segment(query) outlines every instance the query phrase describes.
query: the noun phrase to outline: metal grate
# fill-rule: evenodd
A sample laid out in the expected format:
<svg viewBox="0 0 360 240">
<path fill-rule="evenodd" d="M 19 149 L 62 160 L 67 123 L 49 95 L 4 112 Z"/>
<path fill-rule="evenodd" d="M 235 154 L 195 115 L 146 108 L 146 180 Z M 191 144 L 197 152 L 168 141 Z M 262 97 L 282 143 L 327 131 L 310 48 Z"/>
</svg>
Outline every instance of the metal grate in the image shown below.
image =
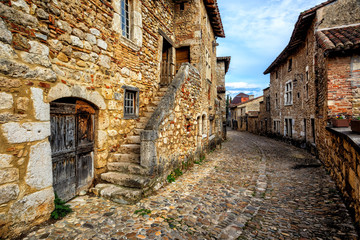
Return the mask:
<svg viewBox="0 0 360 240">
<path fill-rule="evenodd" d="M 125 101 L 124 106 L 125 114 L 123 115 L 134 115 L 135 113 L 135 99 L 136 93 L 132 91 L 126 91 L 125 94 Z"/>
</svg>

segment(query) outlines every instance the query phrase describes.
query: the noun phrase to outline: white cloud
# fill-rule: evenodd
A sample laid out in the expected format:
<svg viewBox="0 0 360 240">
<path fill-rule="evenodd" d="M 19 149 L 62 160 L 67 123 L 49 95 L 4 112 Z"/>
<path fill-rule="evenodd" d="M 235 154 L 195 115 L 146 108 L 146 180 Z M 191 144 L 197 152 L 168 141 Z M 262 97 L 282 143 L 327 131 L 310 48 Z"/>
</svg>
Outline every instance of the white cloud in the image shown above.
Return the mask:
<svg viewBox="0 0 360 240">
<path fill-rule="evenodd" d="M 259 88 L 260 86 L 256 84 L 252 84 L 245 82 L 229 82 L 231 83 L 226 83 L 226 88 Z"/>
</svg>

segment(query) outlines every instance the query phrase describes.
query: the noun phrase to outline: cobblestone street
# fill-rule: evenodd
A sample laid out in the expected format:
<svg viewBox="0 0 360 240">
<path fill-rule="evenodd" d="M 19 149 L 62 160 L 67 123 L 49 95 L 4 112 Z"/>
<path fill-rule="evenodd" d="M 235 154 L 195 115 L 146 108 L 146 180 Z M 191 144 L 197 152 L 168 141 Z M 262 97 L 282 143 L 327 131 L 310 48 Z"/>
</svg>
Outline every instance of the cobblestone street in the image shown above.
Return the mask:
<svg viewBox="0 0 360 240">
<path fill-rule="evenodd" d="M 29 234 L 25 239 L 357 239 L 357 235 L 351 219 L 336 189 L 335 185 L 317 160 L 306 152 L 281 142 L 243 132 L 228 131 L 228 140 L 217 150 L 207 155 L 203 164 L 195 164 L 193 168 L 177 179 L 175 183 L 169 184 L 153 195 L 132 206 L 123 206 L 100 198 L 89 196 L 78 197 L 70 202 L 74 212 L 63 219 Z M 148 208 L 151 212 L 143 216 L 135 211 Z"/>
</svg>

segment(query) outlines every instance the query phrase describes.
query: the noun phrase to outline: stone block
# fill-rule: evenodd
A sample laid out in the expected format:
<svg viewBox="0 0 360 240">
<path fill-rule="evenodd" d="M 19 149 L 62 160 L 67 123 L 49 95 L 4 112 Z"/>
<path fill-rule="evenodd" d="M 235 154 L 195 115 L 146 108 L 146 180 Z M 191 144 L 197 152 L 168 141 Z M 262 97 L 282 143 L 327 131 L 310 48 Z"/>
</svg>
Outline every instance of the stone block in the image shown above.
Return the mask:
<svg viewBox="0 0 360 240">
<path fill-rule="evenodd" d="M 112 30 L 113 30 L 118 33 L 121 34 L 122 29 L 121 28 L 121 18 L 119 14 L 115 13 L 114 12 L 112 23 Z M 116 2 L 118 1 L 113 1 Z"/>
<path fill-rule="evenodd" d="M 109 57 L 105 55 L 100 55 L 99 58 L 98 64 L 103 67 L 107 68 L 111 68 L 110 67 L 111 60 L 110 57 Z"/>
<path fill-rule="evenodd" d="M 107 135 L 106 131 L 98 130 L 97 133 L 98 148 L 104 148 L 105 144 L 106 143 L 108 138 L 107 139 Z"/>
<path fill-rule="evenodd" d="M 97 46 L 102 49 L 107 50 L 107 46 L 108 47 L 106 42 L 101 39 L 97 39 Z"/>
<path fill-rule="evenodd" d="M 0 168 L 7 168 L 12 167 L 11 160 L 12 162 L 13 157 L 12 155 L 6 154 L 0 154 Z"/>
<path fill-rule="evenodd" d="M 18 199 L 17 198 L 18 196 L 20 191 L 19 188 L 20 187 L 16 184 L 5 184 L 7 185 L 0 186 L 0 205 L 8 202 L 12 200 Z"/>
<path fill-rule="evenodd" d="M 2 129 L 3 135 L 9 143 L 21 143 L 42 140 L 50 136 L 50 122 L 30 122 L 24 123 L 10 122 L 2 125 Z"/>
<path fill-rule="evenodd" d="M 72 30 L 72 29 L 69 23 L 66 22 L 61 20 L 57 20 L 55 23 L 55 25 L 66 32 L 66 33 L 71 34 Z"/>
<path fill-rule="evenodd" d="M 0 41 L 10 44 L 11 44 L 12 40 L 12 34 L 7 28 L 4 21 L 3 21 L 1 17 L 0 20 Z"/>
<path fill-rule="evenodd" d="M 99 30 L 95 28 L 90 28 L 90 32 L 94 35 L 96 36 L 100 36 L 100 34 L 101 34 Z"/>
<path fill-rule="evenodd" d="M 57 59 L 63 62 L 68 62 L 69 60 L 69 58 L 62 52 L 61 52 L 57 55 Z"/>
<path fill-rule="evenodd" d="M 30 9 L 27 3 L 23 0 L 15 0 L 17 1 L 12 0 L 11 3 L 12 6 L 14 6 L 27 13 L 30 13 Z"/>
<path fill-rule="evenodd" d="M 16 168 L 8 168 L 0 170 L 0 184 L 10 183 L 11 182 L 18 181 L 19 179 L 19 170 Z"/>
<path fill-rule="evenodd" d="M 86 33 L 85 36 L 85 40 L 94 45 L 95 44 L 97 43 L 96 37 L 92 34 Z"/>
<path fill-rule="evenodd" d="M 72 43 L 72 45 L 77 46 L 75 47 L 83 48 L 83 42 L 77 37 L 72 35 L 70 36 Z"/>
<path fill-rule="evenodd" d="M 13 99 L 12 94 L 7 93 L 3 92 L 0 92 L 0 110 L 3 109 L 11 109 L 13 106 Z"/>
<path fill-rule="evenodd" d="M 72 34 L 73 34 L 81 39 L 84 39 L 85 36 L 83 31 L 77 28 L 74 28 L 72 32 Z"/>
<path fill-rule="evenodd" d="M 17 224 L 23 224 L 32 223 L 33 220 L 43 217 L 49 217 L 51 212 L 54 208 L 54 192 L 52 187 L 47 189 L 37 192 L 30 194 L 15 202 L 11 207 L 9 211 L 10 216 L 12 221 Z"/>
<path fill-rule="evenodd" d="M 36 14 L 38 17 L 38 18 L 47 20 L 49 19 L 49 15 L 46 11 L 41 8 L 37 8 L 36 10 Z"/>
<path fill-rule="evenodd" d="M 48 46 L 47 46 L 36 41 L 31 41 L 27 42 L 29 43 L 31 47 L 29 51 L 31 53 L 37 54 L 45 56 L 49 56 L 49 50 Z"/>
<path fill-rule="evenodd" d="M 103 130 L 109 127 L 109 118 L 108 113 L 104 111 L 100 111 L 99 114 L 98 119 L 99 125 L 99 129 Z"/>
<path fill-rule="evenodd" d="M 38 189 L 38 190 L 52 186 L 53 180 L 52 172 L 51 149 L 49 142 L 45 142 L 39 143 L 31 147 L 30 152 L 29 160 L 25 180 L 30 187 Z"/>
<path fill-rule="evenodd" d="M 0 58 L 17 58 L 17 54 L 16 53 L 13 49 L 9 44 L 5 44 L 1 42 L 0 43 Z"/>
<path fill-rule="evenodd" d="M 15 23 L 20 24 L 26 27 L 26 26 L 37 27 L 39 24 L 37 18 L 29 14 L 24 13 L 15 9 L 4 4 L 0 3 L 0 15 L 11 21 Z"/>
<path fill-rule="evenodd" d="M 48 42 L 51 48 L 57 51 L 61 51 L 62 50 L 64 46 L 61 42 L 61 41 L 54 39 L 50 40 Z"/>
<path fill-rule="evenodd" d="M 40 55 L 33 53 L 21 52 L 20 55 L 23 60 L 24 61 L 31 64 L 37 64 L 41 65 L 45 67 L 51 67 L 51 65 L 52 65 L 48 56 Z"/>
<path fill-rule="evenodd" d="M 45 103 L 43 99 L 43 90 L 39 88 L 36 88 L 32 87 L 31 90 L 32 95 L 31 96 L 33 102 L 33 106 L 35 111 L 35 118 L 38 120 L 45 121 L 49 121 L 50 119 L 50 105 L 49 103 Z"/>
</svg>

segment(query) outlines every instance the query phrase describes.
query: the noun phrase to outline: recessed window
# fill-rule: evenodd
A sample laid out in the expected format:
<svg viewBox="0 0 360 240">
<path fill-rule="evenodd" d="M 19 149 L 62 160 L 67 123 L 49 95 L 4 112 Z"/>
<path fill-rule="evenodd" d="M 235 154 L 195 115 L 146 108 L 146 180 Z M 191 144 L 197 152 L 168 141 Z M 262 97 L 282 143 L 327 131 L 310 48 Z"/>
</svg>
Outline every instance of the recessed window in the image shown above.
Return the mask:
<svg viewBox="0 0 360 240">
<path fill-rule="evenodd" d="M 128 0 L 121 0 L 121 9 L 120 13 L 121 21 L 121 26 L 122 36 L 127 37 L 125 38 L 130 38 L 130 30 L 129 13 L 129 5 Z"/>
<path fill-rule="evenodd" d="M 293 85 L 292 81 L 288 81 L 285 86 L 285 105 L 291 105 L 293 102 L 293 92 L 292 94 L 293 89 Z"/>
<path fill-rule="evenodd" d="M 181 11 L 185 10 L 185 3 L 180 3 L 180 9 Z"/>
<path fill-rule="evenodd" d="M 133 87 L 129 86 L 124 86 L 121 88 L 124 88 L 124 118 L 137 118 L 139 113 L 139 92 L 138 88 Z"/>
<path fill-rule="evenodd" d="M 275 74 L 276 79 L 278 79 L 278 69 L 277 71 L 276 69 Z"/>
<path fill-rule="evenodd" d="M 292 121 L 294 120 L 286 118 L 285 119 L 285 136 L 290 137 L 291 139 L 292 135 L 292 129 L 293 123 Z"/>
<path fill-rule="evenodd" d="M 292 71 L 292 59 L 289 59 L 288 62 L 288 70 L 289 72 Z"/>
</svg>

